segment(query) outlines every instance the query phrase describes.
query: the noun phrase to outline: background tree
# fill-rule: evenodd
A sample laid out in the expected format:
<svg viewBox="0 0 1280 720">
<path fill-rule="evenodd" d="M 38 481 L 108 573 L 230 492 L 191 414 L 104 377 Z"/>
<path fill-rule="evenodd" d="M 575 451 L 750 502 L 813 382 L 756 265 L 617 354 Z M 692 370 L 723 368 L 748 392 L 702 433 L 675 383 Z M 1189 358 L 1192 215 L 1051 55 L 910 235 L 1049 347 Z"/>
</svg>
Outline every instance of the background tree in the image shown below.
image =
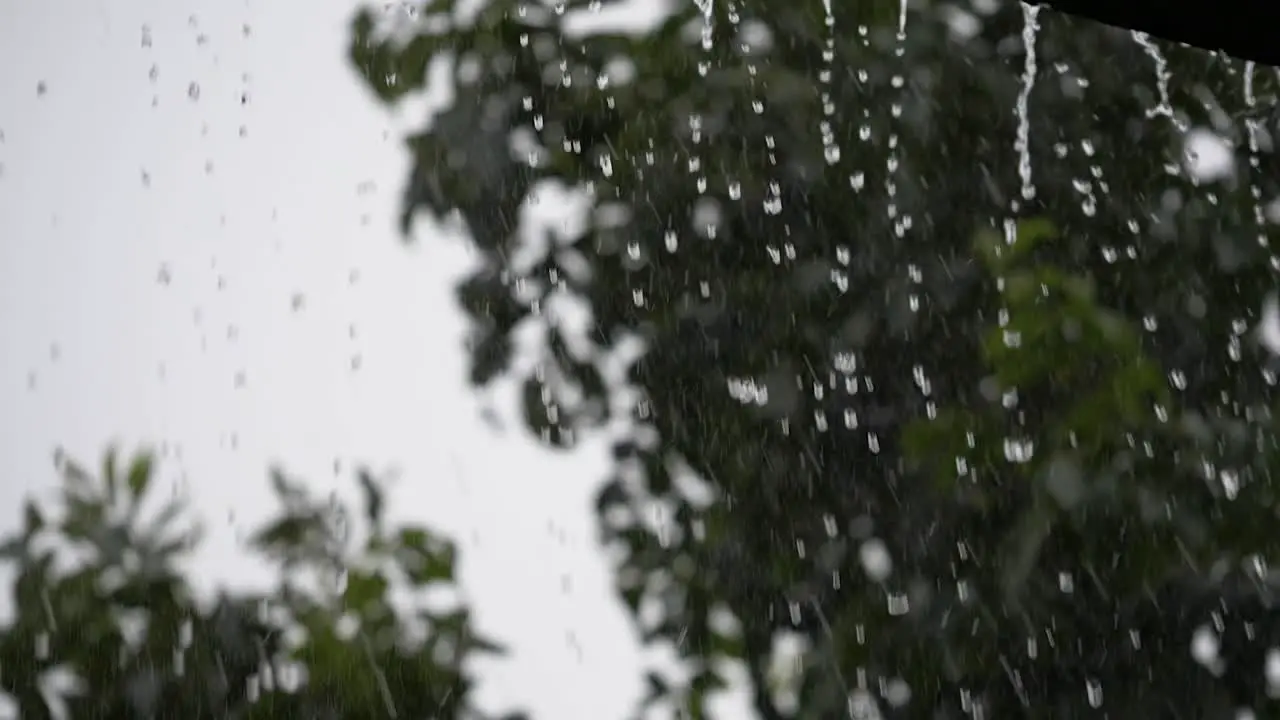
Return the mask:
<svg viewBox="0 0 1280 720">
<path fill-rule="evenodd" d="M 177 563 L 199 536 L 176 499 L 154 508 L 153 463 L 146 454 L 122 464 L 109 452 L 97 478 L 63 456 L 57 461 L 64 482 L 55 508 L 28 501 L 23 531 L 3 541 L 3 558 L 16 569 L 12 600 L 16 620 L 0 630 L 0 688 L 16 703 L 20 719 L 75 718 L 128 719 L 166 717 L 217 720 L 287 718 L 483 718 L 470 702 L 469 659 L 498 649 L 473 631 L 465 608 L 424 599 L 425 592 L 450 590 L 456 554 L 452 545 L 420 526 L 388 527 L 382 516 L 382 492 L 372 475 L 360 474 L 364 511 L 357 516 L 341 503 L 316 500 L 280 471 L 270 477 L 282 506 L 278 515 L 254 533 L 251 549 L 281 567 L 279 587 L 267 592 L 199 598 Z"/>
<path fill-rule="evenodd" d="M 577 33 L 571 24 L 615 3 L 491 0 L 472 13 L 444 0 L 392 20 L 368 10 L 355 20 L 351 56 L 373 91 L 389 103 L 424 88 L 430 63 L 451 61 L 455 101 L 407 144 L 415 158 L 403 198 L 405 225 L 418 210 L 460 218 L 483 260 L 458 293 L 475 322 L 472 380 L 483 384 L 507 370 L 516 329 L 534 325 L 545 337 L 542 360 L 525 381 L 528 424 L 549 443 L 562 446 L 621 411 L 631 428 L 598 504 L 605 539 L 625 549 L 617 585 L 650 640 L 676 646 L 695 672 L 687 687 L 653 675 L 654 697 L 677 701 L 691 717 L 703 717 L 725 658 L 745 662 L 761 718 L 830 718 L 879 709 L 898 717 L 1231 717 L 1241 707 L 1276 713 L 1261 662 L 1280 631 L 1268 597 L 1276 553 L 1272 363 L 1247 335 L 1279 266 L 1264 205 L 1276 195 L 1274 70 L 1012 2 L 881 2 L 684 1 L 651 33 Z M 583 188 L 594 206 L 585 227 L 532 261 L 516 227 L 522 205 L 547 180 Z M 1184 150 L 1195 128 L 1223 137 L 1235 170 L 1210 181 L 1190 174 Z M 805 639 L 798 690 L 780 693 L 766 672 L 779 635 Z M 612 352 L 633 337 L 646 345 L 623 387 L 601 379 Z M 584 298 L 591 313 L 584 339 L 554 308 L 564 295 Z"/>
</svg>

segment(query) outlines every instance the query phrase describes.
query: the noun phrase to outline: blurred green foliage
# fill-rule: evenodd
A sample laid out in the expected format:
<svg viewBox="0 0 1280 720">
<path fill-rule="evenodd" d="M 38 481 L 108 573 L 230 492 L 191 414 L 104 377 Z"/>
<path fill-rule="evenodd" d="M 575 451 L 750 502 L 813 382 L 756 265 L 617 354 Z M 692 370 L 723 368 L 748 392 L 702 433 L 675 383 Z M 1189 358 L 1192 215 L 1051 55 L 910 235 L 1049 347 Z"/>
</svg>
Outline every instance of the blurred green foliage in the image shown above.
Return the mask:
<svg viewBox="0 0 1280 720">
<path fill-rule="evenodd" d="M 516 327 L 534 326 L 547 338 L 524 397 L 531 431 L 559 447 L 601 426 L 630 428 L 615 444 L 616 470 L 598 499 L 603 537 L 621 550 L 617 587 L 649 640 L 674 646 L 694 670 L 688 683 L 654 672 L 653 695 L 701 718 L 727 659 L 747 666 L 755 710 L 763 719 L 844 717 L 872 696 L 889 717 L 1229 717 L 1245 706 L 1268 718 L 1279 712 L 1261 668 L 1280 631 L 1271 601 L 1275 546 L 1274 364 L 1248 337 L 1279 264 L 1263 205 L 1280 187 L 1275 153 L 1277 74 L 1267 68 L 1013 2 L 913 1 L 901 33 L 894 3 L 693 2 L 681 2 L 650 32 L 578 31 L 573 24 L 619 7 L 617 2 L 489 0 L 473 13 L 445 0 L 405 16 L 366 11 L 354 22 L 350 57 L 375 95 L 390 103 L 427 89 L 431 64 L 445 62 L 453 101 L 406 141 L 414 161 L 404 188 L 404 226 L 420 211 L 460 221 L 479 252 L 480 267 L 459 286 L 459 299 L 474 321 L 472 381 L 483 384 L 509 370 Z M 583 230 L 530 261 L 517 226 L 522 208 L 543 181 L 581 188 L 594 207 Z M 1190 128 L 1216 133 L 1236 169 L 1214 180 L 1192 177 L 1184 150 Z M 782 636 L 803 638 L 798 684 L 789 695 L 768 678 Z M 615 351 L 629 337 L 646 345 L 623 384 L 601 381 Z M 584 339 L 551 308 L 558 296 L 582 298 L 591 312 Z M 1202 625 L 1217 636 L 1219 659 L 1204 664 L 1190 655 L 1191 637 Z M 864 560 L 879 547 L 893 563 L 887 575 Z"/>
<path fill-rule="evenodd" d="M 11 594 L 15 619 L 0 630 L 0 689 L 16 702 L 19 718 L 246 718 L 483 718 L 468 700 L 472 684 L 469 661 L 500 649 L 473 630 L 465 607 L 424 599 L 425 590 L 453 587 L 456 552 L 452 545 L 421 526 L 386 527 L 381 485 L 366 472 L 358 476 L 364 502 L 358 517 L 341 503 L 316 499 L 281 471 L 270 476 L 281 510 L 253 534 L 245 561 L 275 563 L 279 568 L 279 586 L 263 592 L 220 593 L 216 598 L 199 597 L 181 560 L 197 544 L 198 532 L 179 500 L 158 497 L 152 456 L 143 453 L 124 464 L 110 451 L 96 476 L 64 456 L 56 461 L 62 480 L 56 503 L 27 502 L 22 530 L 3 542 L 3 560 L 16 573 Z"/>
</svg>

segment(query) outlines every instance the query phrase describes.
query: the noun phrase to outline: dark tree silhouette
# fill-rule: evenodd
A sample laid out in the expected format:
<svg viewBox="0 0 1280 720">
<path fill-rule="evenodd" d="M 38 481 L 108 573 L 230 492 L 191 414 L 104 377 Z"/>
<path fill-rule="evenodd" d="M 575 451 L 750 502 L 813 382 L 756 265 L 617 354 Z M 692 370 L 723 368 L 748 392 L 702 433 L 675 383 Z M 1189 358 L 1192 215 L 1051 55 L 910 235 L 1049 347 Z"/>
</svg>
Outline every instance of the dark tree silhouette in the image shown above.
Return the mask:
<svg viewBox="0 0 1280 720">
<path fill-rule="evenodd" d="M 407 143 L 415 158 L 404 192 L 405 225 L 420 210 L 461 220 L 483 260 L 458 293 L 475 322 L 472 380 L 482 384 L 507 371 L 515 329 L 532 324 L 546 334 L 542 362 L 526 380 L 529 426 L 551 445 L 567 445 L 607 419 L 628 421 L 634 433 L 616 444 L 616 472 L 599 497 L 602 535 L 624 549 L 617 588 L 636 614 L 648 639 L 673 643 L 696 671 L 687 687 L 653 676 L 654 697 L 676 698 L 691 717 L 702 717 L 724 658 L 746 663 L 762 718 L 842 718 L 873 697 L 893 717 L 1231 717 L 1242 706 L 1276 714 L 1261 662 L 1278 632 L 1267 571 L 1276 561 L 1273 406 L 1275 367 L 1248 335 L 1279 266 L 1264 206 L 1276 193 L 1274 69 L 1013 2 L 913 2 L 903 18 L 897 2 L 684 2 L 652 33 L 580 33 L 570 26 L 603 3 L 491 0 L 475 15 L 442 1 L 398 22 L 368 11 L 355 21 L 351 57 L 374 92 L 388 103 L 424 88 L 430 62 L 452 58 L 455 101 Z M 531 262 L 516 230 L 520 209 L 541 181 L 565 182 L 589 192 L 595 211 L 581 233 Z M 1211 181 L 1191 176 L 1183 148 L 1196 128 L 1223 137 L 1235 170 Z M 807 640 L 797 698 L 780 695 L 766 672 L 776 637 L 788 632 Z M 601 379 L 612 352 L 629 337 L 646 345 L 623 386 Z M 553 307 L 560 295 L 584 298 L 591 313 L 586 346 Z M 1200 627 L 1217 638 L 1217 658 L 1189 650 Z"/>
</svg>

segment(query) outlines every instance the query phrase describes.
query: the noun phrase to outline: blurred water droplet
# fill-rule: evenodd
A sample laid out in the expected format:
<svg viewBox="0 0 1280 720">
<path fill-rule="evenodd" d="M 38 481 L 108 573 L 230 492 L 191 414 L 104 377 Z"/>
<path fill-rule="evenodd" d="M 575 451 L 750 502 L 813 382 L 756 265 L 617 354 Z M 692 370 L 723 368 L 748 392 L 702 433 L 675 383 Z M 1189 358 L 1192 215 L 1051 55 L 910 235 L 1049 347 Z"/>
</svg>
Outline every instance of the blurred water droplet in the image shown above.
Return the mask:
<svg viewBox="0 0 1280 720">
<path fill-rule="evenodd" d="M 47 92 L 47 85 L 45 81 L 38 81 L 36 88 L 36 93 L 38 97 L 43 97 Z"/>
<path fill-rule="evenodd" d="M 192 81 L 188 87 L 187 94 L 190 99 L 194 101 L 199 100 L 201 93 L 201 89 L 199 83 Z"/>
<path fill-rule="evenodd" d="M 1086 681 L 1086 689 L 1088 702 L 1092 708 L 1100 708 L 1103 701 L 1103 693 L 1100 681 L 1091 678 Z"/>
<path fill-rule="evenodd" d="M 878 582 L 886 580 L 892 572 L 892 559 L 885 544 L 880 539 L 872 538 L 862 544 L 859 551 L 860 560 L 868 577 L 872 580 Z"/>
<path fill-rule="evenodd" d="M 890 593 L 887 598 L 887 609 L 890 615 L 897 617 L 907 614 L 910 609 L 910 602 L 906 593 Z"/>
<path fill-rule="evenodd" d="M 1006 459 L 1010 462 L 1021 464 L 1030 462 L 1034 455 L 1034 443 L 1031 439 L 1017 438 L 1006 438 L 1004 442 L 1004 452 Z"/>
<path fill-rule="evenodd" d="M 1216 633 L 1207 626 L 1202 626 L 1194 632 L 1191 644 L 1191 655 L 1196 662 L 1207 667 L 1213 666 L 1217 661 L 1220 648 L 1220 642 Z"/>
<path fill-rule="evenodd" d="M 1266 298 L 1262 308 L 1260 321 L 1256 331 L 1256 335 L 1261 345 L 1273 355 L 1280 355 L 1280 297 L 1273 293 Z"/>
</svg>

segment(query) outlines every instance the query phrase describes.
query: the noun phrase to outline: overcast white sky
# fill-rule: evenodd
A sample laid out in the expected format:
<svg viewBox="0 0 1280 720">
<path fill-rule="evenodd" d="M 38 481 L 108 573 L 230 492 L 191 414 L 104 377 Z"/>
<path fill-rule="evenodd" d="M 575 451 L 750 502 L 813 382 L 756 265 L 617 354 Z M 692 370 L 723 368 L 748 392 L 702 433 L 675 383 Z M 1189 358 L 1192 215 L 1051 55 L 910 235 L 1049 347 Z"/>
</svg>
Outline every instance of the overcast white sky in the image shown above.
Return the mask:
<svg viewBox="0 0 1280 720">
<path fill-rule="evenodd" d="M 326 490 L 351 480 L 349 471 L 335 478 L 334 463 L 400 469 L 393 509 L 451 533 L 464 546 L 463 583 L 483 629 L 512 645 L 511 659 L 485 669 L 481 692 L 487 706 L 524 706 L 540 718 L 597 720 L 623 717 L 640 693 L 640 656 L 634 633 L 613 595 L 588 508 L 606 462 L 599 444 L 563 457 L 537 447 L 517 427 L 497 435 L 479 419 L 480 398 L 464 384 L 463 325 L 450 291 L 469 260 L 462 242 L 432 236 L 407 249 L 392 229 L 404 157 L 387 115 L 364 94 L 344 60 L 346 24 L 356 4 L 347 0 L 0 0 L 0 427 L 0 530 L 13 528 L 22 496 L 52 487 L 51 453 L 57 445 L 94 464 L 107 444 L 168 446 L 164 480 L 188 487 L 211 531 L 198 572 L 221 581 L 261 582 L 263 569 L 244 566 L 235 535 L 269 510 L 265 471 L 275 460 Z"/>
</svg>

